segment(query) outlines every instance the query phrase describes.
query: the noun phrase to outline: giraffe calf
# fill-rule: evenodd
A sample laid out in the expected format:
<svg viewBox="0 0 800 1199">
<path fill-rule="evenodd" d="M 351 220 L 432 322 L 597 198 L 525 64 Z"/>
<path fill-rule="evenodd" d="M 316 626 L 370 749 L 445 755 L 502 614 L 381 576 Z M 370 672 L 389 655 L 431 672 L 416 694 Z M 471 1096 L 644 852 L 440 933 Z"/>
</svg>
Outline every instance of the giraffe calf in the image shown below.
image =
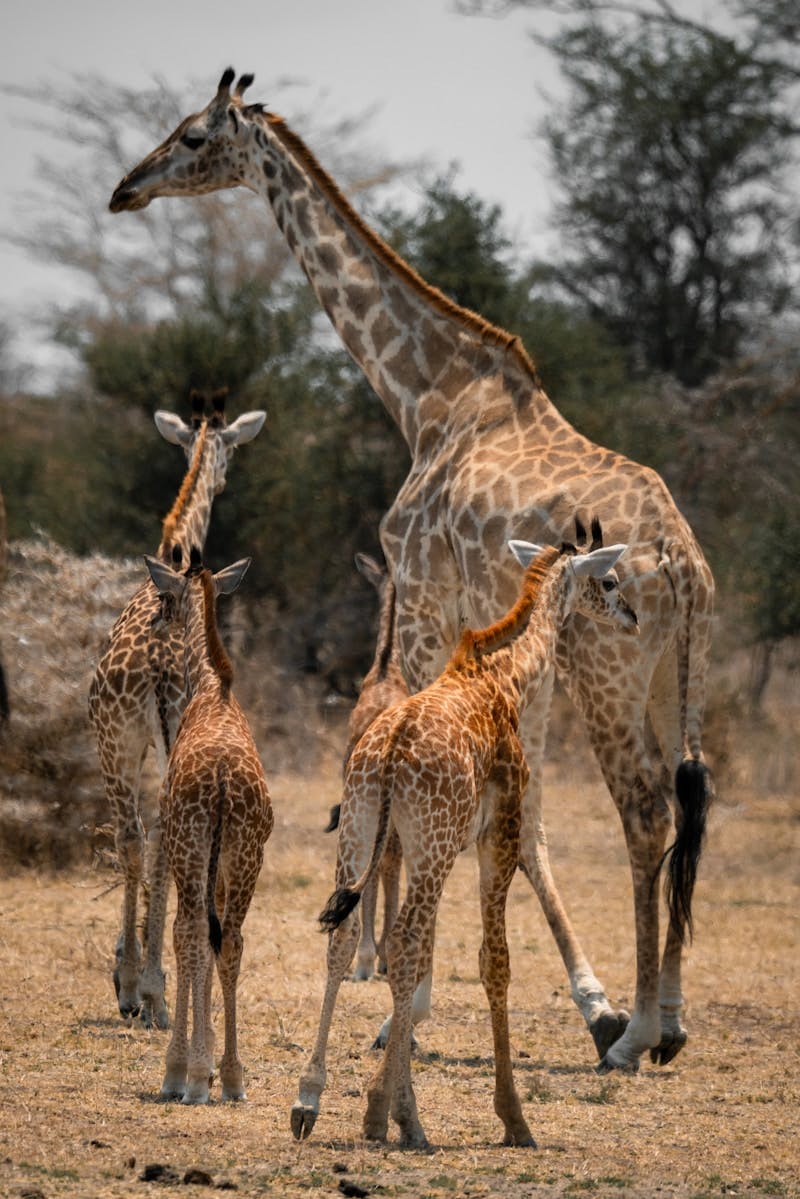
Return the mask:
<svg viewBox="0 0 800 1199">
<path fill-rule="evenodd" d="M 345 775 L 353 749 L 376 717 L 408 696 L 408 688 L 399 665 L 399 655 L 395 639 L 395 588 L 388 571 L 367 554 L 359 553 L 355 556 L 357 569 L 377 591 L 379 602 L 379 628 L 373 662 L 363 681 L 358 700 L 349 717 L 346 748 L 343 757 L 343 771 Z M 384 894 L 383 926 L 380 941 L 375 941 L 375 920 L 378 892 L 378 878 L 371 880 L 366 889 L 361 904 L 361 933 L 353 976 L 353 981 L 365 981 L 372 977 L 377 956 L 379 973 L 386 974 L 385 941 L 398 909 L 402 855 L 398 835 L 392 830 L 380 865 L 380 878 Z M 341 804 L 337 804 L 331 809 L 329 823 L 325 831 L 330 832 L 338 828 Z"/>
<path fill-rule="evenodd" d="M 219 1067 L 223 1099 L 244 1100 L 243 1071 L 237 1048 L 236 993 L 243 943 L 241 928 L 251 901 L 262 864 L 264 846 L 272 830 L 273 816 L 264 772 L 246 719 L 232 692 L 232 668 L 219 636 L 215 616 L 216 595 L 235 591 L 250 563 L 246 558 L 212 576 L 193 549 L 190 568 L 182 574 L 155 558 L 144 559 L 160 596 L 173 601 L 162 605 L 162 620 L 183 625 L 187 689 L 190 696 L 170 755 L 161 800 L 161 872 L 168 864 L 177 886 L 178 904 L 173 933 L 177 978 L 174 1030 L 167 1053 L 161 1096 L 191 1104 L 207 1103 L 213 1070 L 214 1031 L 211 1020 L 211 995 L 215 958 L 223 993 L 225 1028 L 224 1052 Z M 193 1015 L 191 1044 L 187 1038 L 190 991 Z"/>
<path fill-rule="evenodd" d="M 418 1117 L 411 1077 L 412 1002 L 416 984 L 430 972 L 437 910 L 444 885 L 459 851 L 477 843 L 483 937 L 478 962 L 491 1013 L 495 1063 L 495 1109 L 504 1126 L 504 1144 L 534 1146 L 512 1078 L 506 995 L 510 977 L 505 921 L 506 894 L 518 865 L 522 794 L 529 776 L 518 734 L 520 708 L 533 698 L 552 666 L 559 630 L 572 612 L 637 632 L 637 618 L 620 594 L 613 566 L 626 547 L 603 548 L 599 524 L 595 521 L 593 549 L 586 554 L 512 541 L 511 547 L 527 569 L 518 602 L 498 623 L 481 632 L 467 631 L 442 674 L 431 685 L 376 717 L 355 748 L 349 761 L 342 802 L 335 891 L 320 917 L 322 926 L 329 931 L 326 987 L 315 1048 L 300 1078 L 299 1096 L 291 1111 L 291 1126 L 296 1139 L 306 1138 L 315 1124 L 326 1077 L 325 1052 L 338 989 L 352 958 L 358 933 L 355 908 L 378 869 L 392 824 L 399 835 L 407 879 L 405 899 L 387 940 L 388 976 L 394 1002 L 385 1055 L 369 1086 L 364 1131 L 368 1138 L 385 1140 L 390 1111 L 406 1146 L 424 1148 L 428 1143 Z"/>
</svg>

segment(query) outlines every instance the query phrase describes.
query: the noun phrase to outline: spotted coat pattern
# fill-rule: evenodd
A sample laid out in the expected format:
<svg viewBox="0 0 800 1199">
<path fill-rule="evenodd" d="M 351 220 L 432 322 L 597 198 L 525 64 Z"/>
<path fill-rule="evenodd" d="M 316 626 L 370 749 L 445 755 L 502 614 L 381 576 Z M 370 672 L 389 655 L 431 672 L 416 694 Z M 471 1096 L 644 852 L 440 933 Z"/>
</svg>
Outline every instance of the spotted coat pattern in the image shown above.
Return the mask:
<svg viewBox="0 0 800 1199">
<path fill-rule="evenodd" d="M 177 909 L 173 929 L 177 976 L 174 1030 L 167 1052 L 162 1097 L 190 1103 L 207 1103 L 213 1068 L 214 1031 L 211 1019 L 211 997 L 214 963 L 212 944 L 214 919 L 219 911 L 216 962 L 223 995 L 226 1045 L 219 1065 L 222 1099 L 244 1100 L 243 1070 L 237 1047 L 237 984 L 243 947 L 242 926 L 253 896 L 273 818 L 265 774 L 245 716 L 230 688 L 230 680 L 220 675 L 208 642 L 218 637 L 214 612 L 214 578 L 206 571 L 181 580 L 183 587 L 170 622 L 185 636 L 185 673 L 189 699 L 169 758 L 161 801 L 162 838 L 157 871 L 163 875 L 167 865 L 177 887 Z M 192 1037 L 188 1039 L 189 994 L 192 998 Z"/>
<path fill-rule="evenodd" d="M 382 544 L 397 593 L 397 636 L 404 676 L 415 691 L 437 678 L 466 625 L 486 625 L 507 608 L 514 594 L 514 573 L 501 549 L 510 536 L 551 544 L 569 536 L 573 514 L 600 514 L 609 539 L 630 545 L 623 569 L 623 584 L 640 617 L 641 635 L 635 645 L 620 634 L 601 635 L 578 616 L 565 623 L 556 652 L 556 668 L 582 718 L 621 819 L 632 872 L 636 931 L 636 997 L 632 1018 L 614 1010 L 577 937 L 553 883 L 542 817 L 542 761 L 552 690 L 552 676 L 522 719 L 521 737 L 531 774 L 522 807 L 522 865 L 537 894 L 569 974 L 571 990 L 606 1067 L 633 1068 L 648 1048 L 659 1062 L 669 1061 L 685 1042 L 681 966 L 684 916 L 669 921 L 659 981 L 653 984 L 653 964 L 659 958 L 659 895 L 652 883 L 673 820 L 684 820 L 674 781 L 686 761 L 703 770 L 701 805 L 710 798 L 710 783 L 702 763 L 701 737 L 715 590 L 710 570 L 685 519 L 658 474 L 584 438 L 559 414 L 542 389 L 533 364 L 518 339 L 459 306 L 427 284 L 366 225 L 298 136 L 278 117 L 242 99 L 253 76 L 243 76 L 232 92 L 233 71 L 228 69 L 208 106 L 188 118 L 120 182 L 109 203 L 113 212 L 136 211 L 158 196 L 192 196 L 222 188 L 244 186 L 264 198 L 335 329 L 406 438 L 411 457 L 410 471 L 382 525 Z"/>
<path fill-rule="evenodd" d="M 149 579 L 137 590 L 113 626 L 89 687 L 89 711 L 114 828 L 117 855 L 124 882 L 122 930 L 117 943 L 114 982 L 121 1014 L 128 1017 L 140 1014 L 144 1026 L 168 1027 L 162 954 L 163 941 L 162 896 L 147 905 L 145 924 L 146 958 L 143 966 L 136 932 L 139 888 L 144 883 L 151 898 L 145 859 L 146 841 L 140 806 L 142 773 L 148 748 L 154 746 L 161 776 L 186 702 L 182 632 L 173 626 L 155 637 L 152 625 L 160 610 L 159 599 Z M 264 413 L 250 413 L 227 426 L 220 402 L 213 418 L 202 416 L 203 400 L 198 398 L 191 427 L 169 413 L 158 413 L 155 420 L 163 436 L 184 447 L 189 467 L 173 508 L 165 521 L 158 556 L 169 556 L 174 545 L 180 547 L 187 562 L 192 545 L 202 549 L 208 530 L 214 497 L 223 490 L 231 455 L 237 442 L 251 439 L 262 425 Z M 158 825 L 147 836 L 147 857 L 157 853 Z"/>
<path fill-rule="evenodd" d="M 529 775 L 519 735 L 519 712 L 536 695 L 552 665 L 557 635 L 568 613 L 575 608 L 588 617 L 635 629 L 636 619 L 616 586 L 607 595 L 593 579 L 576 580 L 568 557 L 545 548 L 527 570 L 523 590 L 524 605 L 514 609 L 503 639 L 518 638 L 493 652 L 476 652 L 474 638 L 466 636 L 443 673 L 434 683 L 377 716 L 354 749 L 346 771 L 336 872 L 337 890 L 321 920 L 332 929 L 327 956 L 328 975 L 316 1045 L 300 1079 L 298 1100 L 291 1112 L 295 1137 L 306 1137 L 314 1126 L 324 1085 L 327 1041 L 339 986 L 353 954 L 357 932 L 356 913 L 333 916 L 338 898 L 349 894 L 356 903 L 377 868 L 392 823 L 400 839 L 407 878 L 404 902 L 387 939 L 388 974 L 393 1000 L 393 1015 L 384 1057 L 369 1087 L 364 1129 L 367 1138 L 386 1139 L 390 1110 L 406 1145 L 423 1148 L 427 1143 L 417 1112 L 410 1071 L 413 992 L 422 977 L 430 972 L 437 910 L 443 887 L 459 851 L 477 843 L 483 939 L 478 962 L 491 1013 L 495 1063 L 495 1110 L 503 1123 L 505 1144 L 533 1145 L 512 1079 L 506 999 L 510 975 L 505 928 L 506 895 L 518 863 L 522 797 Z M 491 643 L 495 630 L 478 636 Z"/>
<path fill-rule="evenodd" d="M 408 689 L 400 667 L 395 637 L 395 590 L 387 570 L 364 553 L 356 556 L 358 570 L 376 589 L 379 599 L 379 626 L 373 662 L 363 681 L 357 702 L 349 718 L 343 768 L 345 772 L 354 748 L 376 717 L 408 696 Z M 356 981 L 368 980 L 372 975 L 377 954 L 381 974 L 386 972 L 386 936 L 396 917 L 398 908 L 402 855 L 399 839 L 394 829 L 389 836 L 380 867 L 380 878 L 384 894 L 382 935 L 376 945 L 375 930 L 378 884 L 377 877 L 369 883 L 361 902 L 361 933 L 353 976 Z"/>
</svg>

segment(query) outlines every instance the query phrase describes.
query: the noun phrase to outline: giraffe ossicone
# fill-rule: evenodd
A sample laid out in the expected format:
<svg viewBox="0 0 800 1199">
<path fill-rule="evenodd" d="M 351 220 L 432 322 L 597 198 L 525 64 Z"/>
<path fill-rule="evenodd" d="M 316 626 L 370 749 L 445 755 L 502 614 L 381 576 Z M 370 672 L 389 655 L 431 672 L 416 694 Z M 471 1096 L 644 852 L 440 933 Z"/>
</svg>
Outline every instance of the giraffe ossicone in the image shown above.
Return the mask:
<svg viewBox="0 0 800 1199">
<path fill-rule="evenodd" d="M 663 1065 L 683 1046 L 681 962 L 697 871 L 696 859 L 672 884 L 660 974 L 654 986 L 653 962 L 659 960 L 659 893 L 653 886 L 670 827 L 686 842 L 703 826 L 714 788 L 702 753 L 702 729 L 713 617 L 714 578 L 691 530 L 657 473 L 586 439 L 563 418 L 544 392 L 533 362 L 518 338 L 462 307 L 428 284 L 366 224 L 298 135 L 278 116 L 243 100 L 253 76 L 236 77 L 228 69 L 208 106 L 189 116 L 120 181 L 109 202 L 113 212 L 140 209 L 157 196 L 195 196 L 222 188 L 246 187 L 265 201 L 339 337 L 404 435 L 412 459 L 409 474 L 381 525 L 381 543 L 396 591 L 396 635 L 404 677 L 414 691 L 432 682 L 444 668 L 465 626 L 486 626 L 510 606 L 517 584 L 504 542 L 515 536 L 555 546 L 571 534 L 574 515 L 602 512 L 608 539 L 630 546 L 619 567 L 625 592 L 639 616 L 640 637 L 599 629 L 577 613 L 564 624 L 555 655 L 555 670 L 580 714 L 621 820 L 631 869 L 636 933 L 636 993 L 632 1017 L 615 1010 L 587 958 L 554 884 L 542 822 L 542 766 L 554 671 L 523 715 L 520 732 L 531 774 L 522 806 L 521 867 L 535 890 L 566 967 L 572 993 L 605 1067 L 633 1067 L 648 1048 Z"/>
</svg>

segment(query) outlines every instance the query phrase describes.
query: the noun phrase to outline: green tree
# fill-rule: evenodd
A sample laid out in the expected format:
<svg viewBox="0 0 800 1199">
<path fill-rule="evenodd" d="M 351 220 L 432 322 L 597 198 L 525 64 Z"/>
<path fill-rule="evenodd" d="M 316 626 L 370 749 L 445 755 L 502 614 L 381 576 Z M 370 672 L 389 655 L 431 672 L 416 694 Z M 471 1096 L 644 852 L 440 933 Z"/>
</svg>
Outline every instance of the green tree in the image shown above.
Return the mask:
<svg viewBox="0 0 800 1199">
<path fill-rule="evenodd" d="M 785 309 L 790 297 L 784 262 L 790 209 L 779 193 L 791 125 L 776 110 L 786 82 L 781 71 L 768 67 L 755 72 L 751 61 L 728 40 L 702 38 L 682 28 L 644 27 L 625 40 L 593 23 L 560 34 L 549 42 L 571 86 L 570 100 L 563 111 L 546 121 L 546 133 L 563 198 L 556 209 L 556 223 L 570 251 L 552 273 L 557 282 L 606 325 L 644 367 L 670 372 L 686 383 L 697 383 L 742 351 L 749 330 Z"/>
</svg>

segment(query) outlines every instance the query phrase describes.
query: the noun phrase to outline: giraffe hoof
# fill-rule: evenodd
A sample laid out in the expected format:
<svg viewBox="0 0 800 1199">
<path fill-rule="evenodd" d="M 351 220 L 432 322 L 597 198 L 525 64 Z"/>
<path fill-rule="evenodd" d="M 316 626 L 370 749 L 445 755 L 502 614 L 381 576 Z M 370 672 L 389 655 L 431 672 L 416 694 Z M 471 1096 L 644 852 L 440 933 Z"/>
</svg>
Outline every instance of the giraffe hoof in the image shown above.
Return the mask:
<svg viewBox="0 0 800 1199">
<path fill-rule="evenodd" d="M 523 1133 L 522 1129 L 512 1133 L 507 1132 L 503 1140 L 503 1145 L 510 1147 L 526 1147 L 535 1149 L 538 1148 L 536 1141 L 528 1129 L 526 1127 Z"/>
<path fill-rule="evenodd" d="M 611 1047 L 623 1034 L 630 1020 L 630 1016 L 628 1012 L 621 1010 L 615 1013 L 607 1012 L 602 1014 L 589 1026 L 596 1048 L 598 1056 L 601 1060 L 605 1057 Z"/>
<path fill-rule="evenodd" d="M 292 1133 L 296 1141 L 307 1139 L 313 1129 L 319 1112 L 311 1106 L 298 1102 L 293 1105 L 290 1118 Z"/>
<path fill-rule="evenodd" d="M 404 1149 L 409 1149 L 426 1152 L 431 1152 L 431 1147 L 427 1138 L 421 1128 L 402 1133 L 399 1143 L 400 1147 Z"/>
<path fill-rule="evenodd" d="M 649 1051 L 652 1063 L 664 1066 L 674 1059 L 687 1042 L 688 1036 L 685 1030 L 680 1031 L 663 1036 L 659 1045 Z"/>
<path fill-rule="evenodd" d="M 638 1073 L 640 1066 L 638 1058 L 630 1062 L 625 1062 L 618 1064 L 612 1061 L 607 1053 L 601 1060 L 595 1068 L 595 1074 L 604 1075 L 616 1070 L 623 1073 L 632 1074 Z"/>
<path fill-rule="evenodd" d="M 149 1030 L 155 1028 L 161 1031 L 168 1030 L 170 1026 L 168 1011 L 164 1003 L 154 1006 L 147 1002 L 144 1002 L 139 1013 L 139 1022 L 142 1028 Z"/>
</svg>

